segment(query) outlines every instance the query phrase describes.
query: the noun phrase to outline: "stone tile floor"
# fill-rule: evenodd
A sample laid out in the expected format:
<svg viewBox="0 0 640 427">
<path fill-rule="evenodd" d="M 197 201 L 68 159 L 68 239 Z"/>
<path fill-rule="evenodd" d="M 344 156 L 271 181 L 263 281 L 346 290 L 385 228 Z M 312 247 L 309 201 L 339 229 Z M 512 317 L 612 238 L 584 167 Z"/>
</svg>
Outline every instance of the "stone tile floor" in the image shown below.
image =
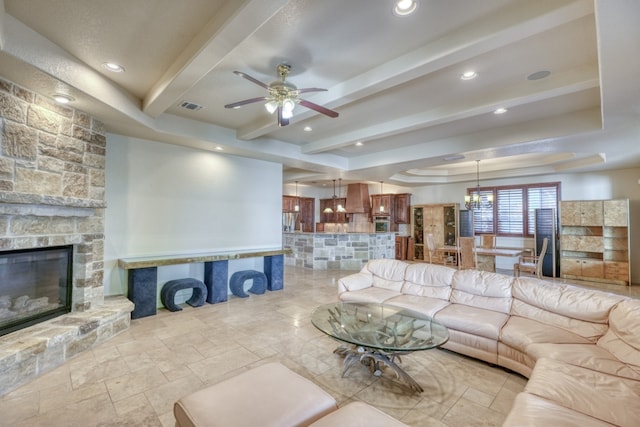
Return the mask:
<svg viewBox="0 0 640 427">
<path fill-rule="evenodd" d="M 388 371 L 380 378 L 372 377 L 364 367 L 354 366 L 343 379 L 340 375 L 343 360 L 331 353 L 338 343 L 318 331 L 310 322 L 310 313 L 318 304 L 336 301 L 336 279 L 352 272 L 314 271 L 287 266 L 284 290 L 244 298 L 230 297 L 229 302 L 195 308 L 187 306 L 180 312 L 159 311 L 158 315 L 132 321 L 131 329 L 81 355 L 26 385 L 0 398 L 0 426 L 174 426 L 172 404 L 180 397 L 234 375 L 253 366 L 276 360 L 309 378 L 333 395 L 341 405 L 352 400 L 366 401 L 412 426 L 501 426 L 515 396 L 527 384 L 524 377 L 445 350 L 434 350 L 415 353 L 403 358 L 403 366 L 426 390 L 420 394 L 413 394 L 395 380 L 393 373 Z M 638 296 L 637 288 L 617 288 L 611 290 Z"/>
</svg>

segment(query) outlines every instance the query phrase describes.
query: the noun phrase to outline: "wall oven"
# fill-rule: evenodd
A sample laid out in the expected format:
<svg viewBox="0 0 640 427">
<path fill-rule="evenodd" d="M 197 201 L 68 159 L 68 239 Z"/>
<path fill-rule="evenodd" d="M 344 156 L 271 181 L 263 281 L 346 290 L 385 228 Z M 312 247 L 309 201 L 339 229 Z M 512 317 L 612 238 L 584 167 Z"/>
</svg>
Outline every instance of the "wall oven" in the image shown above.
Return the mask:
<svg viewBox="0 0 640 427">
<path fill-rule="evenodd" d="M 377 233 L 383 233 L 390 232 L 390 220 L 389 216 L 374 216 L 374 222 L 373 220 L 374 226 L 374 231 Z"/>
</svg>

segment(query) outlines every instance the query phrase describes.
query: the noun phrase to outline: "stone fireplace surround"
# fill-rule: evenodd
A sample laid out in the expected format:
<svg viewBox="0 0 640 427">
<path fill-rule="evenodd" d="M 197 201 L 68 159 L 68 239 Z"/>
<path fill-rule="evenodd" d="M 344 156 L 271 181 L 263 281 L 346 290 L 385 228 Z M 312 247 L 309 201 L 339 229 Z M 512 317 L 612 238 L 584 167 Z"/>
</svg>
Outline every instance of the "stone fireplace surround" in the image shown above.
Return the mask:
<svg viewBox="0 0 640 427">
<path fill-rule="evenodd" d="M 92 117 L 82 112 L 59 105 L 41 95 L 0 78 L 0 251 L 4 250 L 73 245 L 72 307 L 69 313 L 0 337 L 0 396 L 128 328 L 133 304 L 124 297 L 104 297 L 103 274 L 105 167 L 106 140 L 104 126 Z"/>
</svg>

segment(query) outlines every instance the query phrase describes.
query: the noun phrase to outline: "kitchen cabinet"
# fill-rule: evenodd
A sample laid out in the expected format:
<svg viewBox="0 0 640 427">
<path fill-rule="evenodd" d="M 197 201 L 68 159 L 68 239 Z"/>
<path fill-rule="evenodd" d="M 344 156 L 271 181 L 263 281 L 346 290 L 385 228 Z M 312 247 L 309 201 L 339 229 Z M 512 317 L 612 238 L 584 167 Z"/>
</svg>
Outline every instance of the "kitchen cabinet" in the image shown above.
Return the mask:
<svg viewBox="0 0 640 427">
<path fill-rule="evenodd" d="M 402 194 L 396 194 L 394 198 L 395 211 L 394 224 L 410 224 L 410 219 L 411 193 L 404 193 Z"/>
<path fill-rule="evenodd" d="M 325 223 L 348 223 L 349 221 L 348 217 L 346 212 L 337 212 L 337 206 L 341 204 L 344 207 L 346 204 L 346 198 L 337 198 L 325 199 L 320 199 L 320 222 Z M 334 211 L 330 213 L 325 213 L 324 210 L 329 207 Z"/>
<path fill-rule="evenodd" d="M 282 209 L 283 213 L 292 213 L 296 212 L 294 207 L 298 204 L 299 205 L 298 199 L 300 198 L 293 196 L 284 195 L 282 198 Z"/>
<path fill-rule="evenodd" d="M 395 208 L 393 201 L 394 194 L 379 194 L 371 196 L 371 212 L 372 216 L 376 216 L 387 215 L 391 216 L 394 214 Z M 380 210 L 382 206 L 383 210 Z"/>
<path fill-rule="evenodd" d="M 296 230 L 300 230 L 304 232 L 314 232 L 315 214 L 315 198 L 301 197 L 299 199 L 299 207 L 300 209 L 299 214 L 296 220 Z"/>
<path fill-rule="evenodd" d="M 428 234 L 432 234 L 434 240 L 435 248 L 446 246 L 456 246 L 459 236 L 458 226 L 459 220 L 459 204 L 450 204 L 422 205 L 415 205 L 411 207 L 412 221 L 412 236 L 414 240 L 414 250 L 413 259 L 419 261 L 424 261 L 429 260 L 429 256 L 428 247 L 426 246 Z M 441 256 L 442 252 L 437 252 L 431 255 L 433 262 L 442 263 L 443 260 Z"/>
<path fill-rule="evenodd" d="M 295 221 L 295 231 L 314 232 L 315 214 L 315 198 L 289 196 L 284 195 L 282 199 L 283 213 L 297 213 Z M 294 210 L 296 205 L 298 206 L 298 211 Z"/>
<path fill-rule="evenodd" d="M 561 209 L 560 241 L 561 271 L 561 278 L 580 279 L 626 285 L 630 285 L 629 254 L 629 203 L 627 199 L 618 200 L 572 201 L 562 201 L 560 205 Z"/>
</svg>

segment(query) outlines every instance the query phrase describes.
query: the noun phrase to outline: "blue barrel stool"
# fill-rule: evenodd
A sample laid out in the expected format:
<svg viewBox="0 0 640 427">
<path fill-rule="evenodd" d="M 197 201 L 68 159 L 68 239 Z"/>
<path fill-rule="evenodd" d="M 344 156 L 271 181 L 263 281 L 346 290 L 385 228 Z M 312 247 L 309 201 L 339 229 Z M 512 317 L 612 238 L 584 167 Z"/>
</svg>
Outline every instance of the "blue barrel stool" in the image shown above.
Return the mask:
<svg viewBox="0 0 640 427">
<path fill-rule="evenodd" d="M 244 283 L 248 280 L 253 280 L 252 286 L 247 290 L 251 293 L 256 294 L 261 294 L 265 293 L 267 282 L 266 275 L 262 272 L 251 270 L 244 270 L 232 274 L 229 286 L 233 295 L 244 298 L 249 296 L 244 290 Z"/>
<path fill-rule="evenodd" d="M 193 307 L 198 307 L 203 305 L 207 297 L 207 289 L 203 282 L 199 280 L 191 278 L 186 278 L 184 279 L 178 279 L 169 281 L 165 283 L 161 290 L 161 302 L 167 309 L 173 312 L 182 310 L 182 308 L 175 304 L 175 294 L 179 291 L 185 289 L 193 289 L 193 293 L 190 299 L 185 302 Z"/>
</svg>

